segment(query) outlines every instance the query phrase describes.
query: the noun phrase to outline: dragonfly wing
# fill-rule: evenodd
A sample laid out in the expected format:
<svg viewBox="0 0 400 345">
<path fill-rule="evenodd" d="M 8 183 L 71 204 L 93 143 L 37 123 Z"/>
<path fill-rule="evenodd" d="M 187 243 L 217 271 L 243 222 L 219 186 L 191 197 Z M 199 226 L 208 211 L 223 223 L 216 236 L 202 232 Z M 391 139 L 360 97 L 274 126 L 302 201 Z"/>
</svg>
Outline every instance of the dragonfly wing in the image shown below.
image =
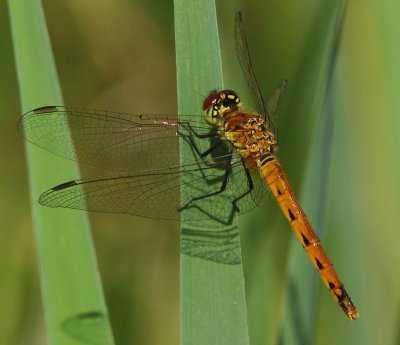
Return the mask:
<svg viewBox="0 0 400 345">
<path fill-rule="evenodd" d="M 218 161 L 213 163 L 201 161 L 183 166 L 174 168 L 146 171 L 139 174 L 129 174 L 112 177 L 72 181 L 56 186 L 42 194 L 39 200 L 41 204 L 52 207 L 58 207 L 89 210 L 90 211 L 117 213 L 125 213 L 153 218 L 198 220 L 211 218 L 227 223 L 235 210 L 232 203 L 237 197 L 245 193 L 249 189 L 241 161 L 234 154 L 232 158 Z M 246 211 L 256 206 L 256 202 L 248 196 L 244 205 Z M 224 178 L 228 179 L 227 188 L 221 189 Z M 226 175 L 227 168 L 231 169 Z"/>
<path fill-rule="evenodd" d="M 179 195 L 179 174 L 171 172 L 171 174 L 165 174 L 127 175 L 94 179 L 87 179 L 67 182 L 52 188 L 41 195 L 39 201 L 42 205 L 53 207 L 69 208 L 99 212 L 116 213 L 125 213 L 147 217 L 174 219 L 178 219 Z"/>
<path fill-rule="evenodd" d="M 236 50 L 239 62 L 240 65 L 248 85 L 251 92 L 257 105 L 258 110 L 262 115 L 266 116 L 267 121 L 269 125 L 273 125 L 272 124 L 269 118 L 268 110 L 262 97 L 258 83 L 254 73 L 250 56 L 247 41 L 246 35 L 244 29 L 242 19 L 241 12 L 237 12 L 235 18 L 235 38 Z"/>
<path fill-rule="evenodd" d="M 198 132 L 203 133 L 209 130 L 201 116 L 183 116 L 179 122 L 177 116 L 147 115 L 135 115 L 122 113 L 55 106 L 49 106 L 30 111 L 21 117 L 18 126 L 18 130 L 25 139 L 47 150 L 60 156 L 112 170 L 135 172 L 142 170 L 175 166 L 179 165 L 179 140 L 180 134 L 188 134 L 188 128 L 185 124 L 190 123 L 191 128 Z M 186 157 L 189 161 L 195 159 L 192 157 Z M 194 140 L 201 141 L 195 137 Z"/>
<path fill-rule="evenodd" d="M 250 171 L 251 175 L 251 180 L 253 187 L 251 190 L 247 189 L 249 193 L 243 196 L 237 203 L 239 209 L 241 214 L 249 212 L 257 206 L 263 206 L 269 198 L 270 194 L 269 190 L 264 181 L 261 177 L 258 171 L 254 169 L 254 171 Z M 243 179 L 243 173 L 239 171 L 239 176 L 237 176 L 237 179 Z M 241 188 L 242 190 L 245 188 Z"/>
<path fill-rule="evenodd" d="M 282 104 L 283 98 L 287 85 L 287 80 L 283 80 L 274 90 L 270 97 L 268 99 L 267 104 L 267 108 L 270 119 L 273 124 L 272 128 L 274 131 L 274 133 L 277 137 L 278 127 L 278 122 L 279 112 Z"/>
<path fill-rule="evenodd" d="M 277 116 L 282 97 L 284 93 L 287 83 L 284 79 L 274 91 L 266 104 L 265 103 L 263 98 L 253 69 L 248 47 L 247 40 L 242 21 L 241 13 L 237 11 L 235 18 L 235 33 L 236 49 L 239 62 L 244 75 L 250 90 L 256 102 L 259 113 L 265 116 L 265 118 L 270 128 L 276 133 L 277 131 Z"/>
</svg>

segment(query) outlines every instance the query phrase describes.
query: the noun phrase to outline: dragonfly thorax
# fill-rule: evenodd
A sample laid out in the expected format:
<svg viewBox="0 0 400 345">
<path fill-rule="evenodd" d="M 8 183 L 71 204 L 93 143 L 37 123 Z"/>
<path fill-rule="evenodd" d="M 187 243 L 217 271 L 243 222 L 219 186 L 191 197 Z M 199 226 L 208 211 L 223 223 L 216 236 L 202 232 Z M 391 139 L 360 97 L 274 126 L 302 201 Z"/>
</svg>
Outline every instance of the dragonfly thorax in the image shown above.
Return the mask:
<svg viewBox="0 0 400 345">
<path fill-rule="evenodd" d="M 263 116 L 256 114 L 249 113 L 239 110 L 234 112 L 230 113 L 225 116 L 225 122 L 223 128 L 220 128 L 221 135 L 233 145 L 244 158 L 250 158 L 254 160 L 257 160 L 267 153 L 274 153 L 276 150 L 276 139 L 273 133 L 268 129 Z"/>
<path fill-rule="evenodd" d="M 225 90 L 219 91 L 214 90 L 210 94 L 203 102 L 203 107 L 204 115 L 208 123 L 215 126 L 219 127 L 223 125 L 224 119 L 227 115 L 233 112 L 238 110 L 241 106 L 240 99 L 235 91 L 229 90 Z"/>
</svg>

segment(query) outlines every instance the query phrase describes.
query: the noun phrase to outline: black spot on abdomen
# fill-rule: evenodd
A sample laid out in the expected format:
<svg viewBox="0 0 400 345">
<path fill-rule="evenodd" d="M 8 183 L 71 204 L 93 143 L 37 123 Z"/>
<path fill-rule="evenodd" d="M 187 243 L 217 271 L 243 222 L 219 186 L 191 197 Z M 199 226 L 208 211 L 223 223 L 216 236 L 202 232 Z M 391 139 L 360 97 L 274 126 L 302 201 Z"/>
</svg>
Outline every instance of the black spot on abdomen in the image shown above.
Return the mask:
<svg viewBox="0 0 400 345">
<path fill-rule="evenodd" d="M 296 220 L 296 218 L 291 209 L 289 207 L 288 211 L 290 219 L 290 221 L 292 221 Z"/>
<path fill-rule="evenodd" d="M 303 241 L 304 245 L 306 246 L 310 245 L 310 243 L 306 236 L 302 233 L 301 234 Z"/>
</svg>

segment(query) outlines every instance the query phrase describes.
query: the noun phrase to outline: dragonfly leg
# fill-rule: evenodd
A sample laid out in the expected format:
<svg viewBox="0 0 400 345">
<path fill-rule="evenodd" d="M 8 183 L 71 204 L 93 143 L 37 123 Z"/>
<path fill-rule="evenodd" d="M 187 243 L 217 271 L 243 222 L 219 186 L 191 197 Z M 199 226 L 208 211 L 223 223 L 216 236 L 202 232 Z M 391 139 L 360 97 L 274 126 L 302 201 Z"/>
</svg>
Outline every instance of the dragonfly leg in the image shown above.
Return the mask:
<svg viewBox="0 0 400 345">
<path fill-rule="evenodd" d="M 251 193 L 254 187 L 253 181 L 249 170 L 245 163 L 243 159 L 242 158 L 242 163 L 245 171 L 248 184 L 248 188 L 246 192 L 234 199 L 232 203 L 237 212 L 241 211 L 237 205 L 237 202 L 244 197 L 250 193 Z"/>
<path fill-rule="evenodd" d="M 178 207 L 178 211 L 181 211 L 191 206 L 191 204 L 199 200 L 201 200 L 221 193 L 225 191 L 227 186 L 228 178 L 231 172 L 231 170 L 229 167 L 231 163 L 232 156 L 228 155 L 226 159 L 226 161 L 225 165 L 227 168 L 223 177 L 223 180 L 220 189 L 214 192 L 209 193 L 191 198 L 186 204 L 179 208 Z"/>
<path fill-rule="evenodd" d="M 208 149 L 202 152 L 196 143 L 191 134 L 193 134 L 198 138 L 202 139 L 209 138 L 215 138 L 219 136 L 217 132 L 213 131 L 208 132 L 206 133 L 200 134 L 195 131 L 190 124 L 191 123 L 180 123 L 181 126 L 187 129 L 190 134 L 189 135 L 178 131 L 178 134 L 186 140 L 188 140 L 190 145 L 192 146 L 200 158 L 203 158 L 207 156 L 212 152 L 219 146 L 222 144 L 222 140 L 219 140 L 215 143 Z"/>
</svg>

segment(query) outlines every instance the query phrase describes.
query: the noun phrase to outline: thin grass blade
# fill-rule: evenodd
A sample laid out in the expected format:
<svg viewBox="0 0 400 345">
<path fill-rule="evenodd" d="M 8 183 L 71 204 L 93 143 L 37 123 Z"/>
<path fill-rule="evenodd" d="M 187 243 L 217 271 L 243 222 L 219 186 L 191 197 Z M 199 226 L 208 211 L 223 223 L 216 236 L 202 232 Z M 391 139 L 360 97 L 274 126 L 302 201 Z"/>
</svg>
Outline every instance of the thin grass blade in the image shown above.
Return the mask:
<svg viewBox="0 0 400 345">
<path fill-rule="evenodd" d="M 37 198 L 46 188 L 61 182 L 65 178 L 78 178 L 77 169 L 74 163 L 56 157 L 27 143 L 27 156 L 29 168 L 32 204 L 40 269 L 40 275 L 46 325 L 49 344 L 113 344 L 112 336 L 98 272 L 95 261 L 95 256 L 86 214 L 69 210 L 52 210 L 38 205 Z M 11 22 L 15 55 L 23 112 L 45 105 L 62 104 L 62 98 L 47 32 L 44 14 L 39 0 L 31 0 L 23 2 L 8 1 Z"/>
</svg>

